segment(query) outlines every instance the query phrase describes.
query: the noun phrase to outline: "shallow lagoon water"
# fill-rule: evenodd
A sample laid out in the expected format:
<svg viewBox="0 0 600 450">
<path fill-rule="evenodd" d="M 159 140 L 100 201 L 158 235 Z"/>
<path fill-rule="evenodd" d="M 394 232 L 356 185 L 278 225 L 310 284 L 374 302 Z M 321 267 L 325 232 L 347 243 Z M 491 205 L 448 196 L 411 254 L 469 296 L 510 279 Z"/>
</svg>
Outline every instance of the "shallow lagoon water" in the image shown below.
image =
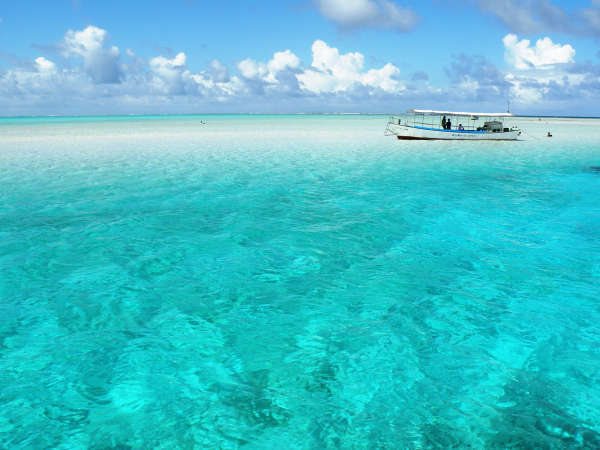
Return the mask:
<svg viewBox="0 0 600 450">
<path fill-rule="evenodd" d="M 399 142 L 384 136 L 385 116 L 175 116 L 155 117 L 0 119 L 0 443 L 7 448 L 434 448 L 528 448 L 600 448 L 600 174 L 590 167 L 600 166 L 600 120 L 519 118 L 510 121 L 526 130 L 523 142 Z"/>
</svg>

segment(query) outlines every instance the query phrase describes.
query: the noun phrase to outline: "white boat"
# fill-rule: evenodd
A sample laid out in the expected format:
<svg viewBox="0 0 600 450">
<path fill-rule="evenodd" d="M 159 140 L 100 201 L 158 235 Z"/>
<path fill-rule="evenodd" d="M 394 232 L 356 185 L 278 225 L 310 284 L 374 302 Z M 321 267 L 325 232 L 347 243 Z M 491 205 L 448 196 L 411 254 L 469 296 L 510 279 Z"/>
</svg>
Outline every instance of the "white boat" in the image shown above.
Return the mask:
<svg viewBox="0 0 600 450">
<path fill-rule="evenodd" d="M 505 127 L 503 122 L 504 118 L 513 117 L 513 113 L 481 113 L 426 110 L 413 109 L 408 111 L 408 117 L 391 116 L 389 120 L 384 135 L 392 135 L 402 140 L 517 140 L 521 132 L 516 126 Z"/>
</svg>

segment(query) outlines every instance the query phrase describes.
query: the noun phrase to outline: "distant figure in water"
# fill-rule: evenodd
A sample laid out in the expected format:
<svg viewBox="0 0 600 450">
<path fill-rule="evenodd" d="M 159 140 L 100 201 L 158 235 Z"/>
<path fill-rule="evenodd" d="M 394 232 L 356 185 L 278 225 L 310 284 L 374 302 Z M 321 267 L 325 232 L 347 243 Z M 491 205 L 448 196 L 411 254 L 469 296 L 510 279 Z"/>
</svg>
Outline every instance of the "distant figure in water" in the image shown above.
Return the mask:
<svg viewBox="0 0 600 450">
<path fill-rule="evenodd" d="M 444 115 L 442 119 L 441 125 L 442 123 L 442 129 L 446 129 L 446 116 Z"/>
<path fill-rule="evenodd" d="M 549 131 L 547 134 L 547 137 L 552 137 L 552 135 Z"/>
</svg>

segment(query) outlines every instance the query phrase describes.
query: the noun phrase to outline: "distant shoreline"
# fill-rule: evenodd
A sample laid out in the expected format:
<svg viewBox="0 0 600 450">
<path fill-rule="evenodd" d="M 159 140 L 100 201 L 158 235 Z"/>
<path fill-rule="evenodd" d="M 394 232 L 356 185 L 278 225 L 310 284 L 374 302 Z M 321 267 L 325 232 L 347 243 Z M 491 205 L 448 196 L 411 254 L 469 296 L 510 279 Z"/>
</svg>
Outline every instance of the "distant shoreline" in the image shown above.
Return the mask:
<svg viewBox="0 0 600 450">
<path fill-rule="evenodd" d="M 379 113 L 339 112 L 321 112 L 317 113 L 305 112 L 283 113 L 263 113 L 238 112 L 234 113 L 184 113 L 162 114 L 108 114 L 86 115 L 34 115 L 0 116 L 0 121 L 11 119 L 60 119 L 109 118 L 129 118 L 184 117 L 213 116 L 378 116 L 403 115 L 407 113 Z M 513 118 L 531 118 L 554 119 L 600 119 L 600 116 L 568 116 L 546 115 L 514 115 Z"/>
</svg>

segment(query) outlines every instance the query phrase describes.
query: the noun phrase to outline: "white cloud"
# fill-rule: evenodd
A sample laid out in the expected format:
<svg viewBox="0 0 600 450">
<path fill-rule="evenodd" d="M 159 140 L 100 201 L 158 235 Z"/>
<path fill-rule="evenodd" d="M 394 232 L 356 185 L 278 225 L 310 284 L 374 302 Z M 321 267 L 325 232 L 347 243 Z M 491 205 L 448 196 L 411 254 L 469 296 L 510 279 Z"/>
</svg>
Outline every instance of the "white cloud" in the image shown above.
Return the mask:
<svg viewBox="0 0 600 450">
<path fill-rule="evenodd" d="M 150 86 L 151 91 L 165 95 L 180 95 L 209 96 L 218 101 L 224 101 L 240 92 L 244 88 L 238 77 L 229 77 L 227 70 L 217 59 L 210 62 L 210 70 L 199 73 L 192 73 L 186 66 L 187 58 L 185 53 L 181 52 L 171 59 L 162 56 L 158 56 L 150 60 L 149 64 L 152 75 Z"/>
<path fill-rule="evenodd" d="M 209 65 L 211 68 L 210 73 L 212 79 L 216 82 L 222 82 L 220 83 L 229 82 L 230 78 L 228 70 L 221 62 L 215 59 L 210 62 Z"/>
<path fill-rule="evenodd" d="M 192 79 L 190 72 L 186 70 L 186 57 L 185 53 L 181 52 L 174 57 L 170 59 L 163 56 L 159 56 L 152 58 L 149 62 L 150 69 L 153 74 L 153 87 L 158 91 L 167 94 L 184 94 L 186 91 L 186 82 Z"/>
<path fill-rule="evenodd" d="M 368 102 L 375 104 L 378 95 L 389 94 L 396 96 L 405 92 L 404 84 L 397 80 L 400 71 L 391 62 L 379 68 L 365 68 L 364 56 L 357 52 L 342 53 L 322 41 L 314 41 L 312 66 L 306 67 L 291 50 L 276 51 L 266 63 L 245 59 L 238 64 L 239 75 L 230 75 L 227 68 L 217 60 L 212 60 L 204 70 L 193 72 L 187 67 L 188 57 L 183 51 L 173 56 L 158 55 L 147 60 L 140 58 L 130 49 L 126 52 L 131 58 L 119 65 L 120 73 L 119 83 L 101 84 L 89 74 L 87 60 L 111 49 L 106 46 L 107 32 L 96 27 L 89 27 L 81 31 L 68 31 L 62 44 L 63 54 L 68 57 L 76 56 L 85 59 L 80 66 L 67 65 L 62 67 L 43 57 L 37 58 L 34 63 L 17 69 L 9 69 L 0 75 L 0 110 L 22 113 L 44 109 L 50 113 L 74 113 L 78 105 L 88 105 L 82 112 L 130 112 L 137 107 L 151 108 L 150 111 L 168 111 L 176 105 L 186 105 L 180 110 L 196 110 L 203 105 L 213 105 L 214 111 L 222 110 L 218 105 L 235 110 L 264 110 L 265 106 L 274 111 L 322 110 L 323 106 L 318 94 L 328 95 L 327 107 L 342 111 L 352 102 L 360 101 L 361 108 L 367 108 Z M 111 108 L 89 110 L 91 104 L 93 108 Z M 345 94 L 336 98 L 335 93 Z M 66 104 L 63 98 L 70 98 Z"/>
<path fill-rule="evenodd" d="M 362 98 L 361 107 L 366 107 L 365 95 L 375 102 L 377 92 L 399 94 L 405 87 L 396 79 L 400 71 L 392 64 L 368 70 L 364 66 L 364 56 L 357 52 L 341 53 L 321 40 L 313 43 L 313 65 L 307 68 L 290 49 L 275 52 L 266 63 L 247 58 L 238 64 L 239 75 L 230 75 L 227 67 L 217 60 L 212 60 L 204 70 L 192 72 L 187 66 L 188 58 L 183 51 L 172 56 L 157 55 L 144 60 L 127 47 L 125 61 L 121 62 L 119 48 L 108 46 L 108 32 L 92 25 L 82 30 L 68 30 L 60 46 L 65 58 L 81 58 L 81 65 L 66 64 L 62 66 L 42 56 L 20 67 L 10 68 L 0 73 L 0 110 L 9 113 L 95 113 L 128 112 L 154 112 L 198 111 L 204 107 L 214 111 L 282 111 L 322 110 L 323 106 L 318 93 L 328 94 L 327 107 L 342 111 L 352 101 Z M 329 94 L 346 93 L 337 99 Z"/>
<path fill-rule="evenodd" d="M 547 87 L 540 88 L 539 84 L 533 85 L 524 77 L 518 77 L 511 73 L 508 73 L 505 78 L 507 82 L 509 82 L 511 86 L 510 91 L 510 98 L 523 104 L 534 104 L 539 102 L 543 99 L 544 90 L 547 90 Z"/>
<path fill-rule="evenodd" d="M 159 71 L 165 71 L 176 70 L 185 66 L 186 62 L 186 56 L 184 52 L 179 52 L 174 58 L 170 59 L 160 56 L 150 59 L 150 65 L 154 70 Z"/>
<path fill-rule="evenodd" d="M 517 99 L 524 104 L 544 102 L 548 97 L 561 97 L 572 95 L 570 91 L 579 89 L 590 74 L 571 73 L 558 69 L 553 70 L 535 71 L 529 71 L 513 73 L 507 73 L 505 79 L 511 86 L 511 98 Z"/>
<path fill-rule="evenodd" d="M 418 23 L 418 17 L 410 8 L 398 6 L 397 4 L 389 0 L 314 0 L 320 12 L 328 19 L 337 24 L 340 28 L 349 30 L 363 28 L 372 28 L 391 29 L 402 32 L 411 30 Z"/>
<path fill-rule="evenodd" d="M 107 34 L 105 30 L 99 28 L 94 26 L 89 26 L 81 31 L 68 30 L 64 38 L 64 51 L 66 55 L 74 54 L 85 57 L 94 52 L 100 50 L 103 46 Z"/>
<path fill-rule="evenodd" d="M 65 36 L 62 44 L 64 56 L 78 56 L 83 58 L 83 66 L 86 73 L 97 83 L 116 83 L 120 81 L 121 75 L 121 69 L 118 63 L 120 55 L 119 49 L 114 46 L 106 49 L 105 44 L 108 36 L 106 30 L 91 25 L 80 31 L 68 30 Z"/>
<path fill-rule="evenodd" d="M 267 63 L 258 62 L 248 58 L 238 63 L 238 69 L 244 78 L 251 80 L 259 80 L 267 83 L 274 84 L 279 83 L 278 75 L 284 71 L 297 69 L 300 65 L 300 61 L 298 57 L 288 49 L 284 51 L 274 53 L 273 58 Z"/>
<path fill-rule="evenodd" d="M 358 86 L 382 89 L 387 92 L 399 92 L 405 88 L 395 78 L 399 73 L 399 69 L 390 63 L 379 69 L 372 69 L 363 73 L 364 56 L 358 52 L 344 54 L 340 54 L 338 49 L 330 47 L 323 41 L 318 40 L 313 43 L 312 49 L 313 55 L 312 67 L 297 75 L 301 89 L 315 93 L 331 93 L 347 91 Z"/>
<path fill-rule="evenodd" d="M 55 64 L 51 61 L 43 57 L 39 57 L 35 59 L 36 67 L 39 72 L 52 72 L 56 70 L 56 68 Z"/>
<path fill-rule="evenodd" d="M 288 49 L 284 51 L 280 52 L 276 52 L 272 58 L 267 65 L 269 72 L 275 74 L 281 71 L 289 68 L 294 69 L 300 66 L 300 62 L 299 58 Z"/>
<path fill-rule="evenodd" d="M 49 114 L 187 112 L 207 111 L 216 112 L 251 111 L 259 112 L 330 111 L 363 111 L 384 112 L 421 104 L 448 105 L 453 101 L 465 108 L 470 105 L 488 105 L 492 109 L 505 99 L 506 89 L 511 89 L 511 101 L 516 112 L 557 111 L 566 111 L 563 105 L 584 105 L 578 111 L 592 111 L 600 96 L 600 67 L 591 63 L 581 64 L 560 64 L 573 61 L 574 51 L 571 46 L 553 43 L 549 38 L 541 39 L 534 45 L 511 34 L 503 38 L 507 57 L 514 66 L 510 73 L 503 72 L 481 57 L 460 56 L 447 71 L 453 88 L 417 82 L 409 90 L 400 78 L 400 69 L 390 62 L 374 68 L 366 67 L 366 57 L 359 52 L 343 53 L 319 39 L 312 44 L 312 61 L 302 62 L 291 50 L 277 51 L 267 61 L 243 60 L 231 72 L 220 62 L 214 59 L 202 70 L 191 71 L 188 67 L 189 56 L 182 52 L 170 56 L 158 55 L 144 60 L 128 48 L 123 62 L 119 62 L 118 49 L 107 44 L 107 31 L 92 26 L 80 31 L 68 31 L 61 46 L 64 56 L 82 58 L 82 64 L 64 64 L 41 57 L 0 72 L 0 110 L 5 114 Z M 92 67 L 103 60 L 97 56 L 113 57 L 108 67 L 118 66 L 119 74 L 118 83 L 99 83 L 100 78 L 91 74 Z M 427 79 L 426 74 L 420 74 L 418 80 Z"/>
<path fill-rule="evenodd" d="M 361 23 L 367 18 L 377 16 L 378 12 L 377 6 L 372 0 L 317 0 L 316 2 L 322 14 L 329 19 L 341 25 L 350 27 Z"/>
<path fill-rule="evenodd" d="M 596 89 L 600 80 L 594 68 L 577 66 L 574 62 L 575 51 L 572 46 L 555 43 L 548 37 L 538 40 L 534 47 L 530 46 L 530 41 L 524 39 L 519 41 L 516 35 L 508 34 L 503 39 L 505 50 L 505 59 L 517 70 L 506 73 L 505 79 L 510 85 L 510 94 L 512 99 L 530 109 L 532 104 L 539 108 L 549 103 L 571 101 L 578 96 L 582 101 L 586 96 L 595 97 L 599 94 L 590 90 Z"/>
<path fill-rule="evenodd" d="M 252 59 L 248 58 L 238 63 L 238 68 L 243 77 L 250 79 L 263 78 L 268 72 L 265 64 L 256 62 Z"/>
<path fill-rule="evenodd" d="M 526 39 L 519 41 L 515 34 L 507 34 L 503 39 L 505 50 L 505 60 L 519 70 L 524 70 L 532 68 L 547 68 L 555 64 L 569 63 L 574 61 L 575 51 L 572 46 L 568 44 L 562 45 L 553 43 L 549 37 L 537 40 L 535 47 L 530 47 L 530 41 Z"/>
</svg>

